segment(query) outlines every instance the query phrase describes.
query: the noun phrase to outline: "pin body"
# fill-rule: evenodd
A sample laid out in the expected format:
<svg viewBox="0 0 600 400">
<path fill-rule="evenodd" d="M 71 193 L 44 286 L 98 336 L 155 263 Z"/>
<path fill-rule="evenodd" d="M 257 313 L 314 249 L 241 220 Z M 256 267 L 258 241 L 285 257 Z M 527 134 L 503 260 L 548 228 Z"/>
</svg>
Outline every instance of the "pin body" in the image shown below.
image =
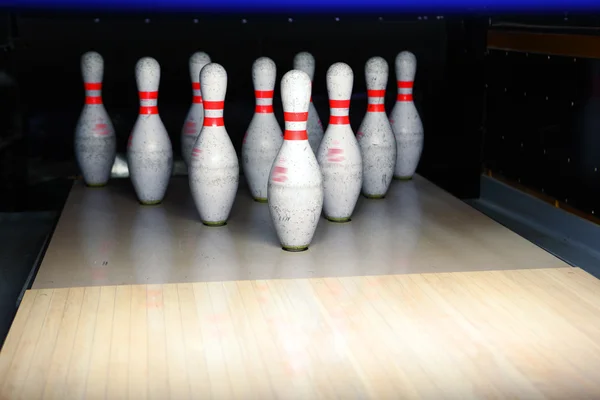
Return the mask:
<svg viewBox="0 0 600 400">
<path fill-rule="evenodd" d="M 281 82 L 281 93 L 284 112 L 285 124 L 284 141 L 276 157 L 270 174 L 268 186 L 268 201 L 270 213 L 277 235 L 284 250 L 291 251 L 300 251 L 307 250 L 312 240 L 319 221 L 323 205 L 323 182 L 321 172 L 315 156 L 311 150 L 306 129 L 311 89 L 310 77 L 305 73 L 298 70 L 292 70 L 284 75 Z"/>
<path fill-rule="evenodd" d="M 102 102 L 101 92 L 104 68 L 104 64 L 102 56 L 96 52 L 86 52 L 81 59 L 81 68 L 86 93 L 85 104 L 76 126 L 74 143 L 75 155 L 85 183 L 89 186 L 104 186 L 108 182 L 116 154 L 116 138 L 114 128 L 109 116 Z"/>
<path fill-rule="evenodd" d="M 267 202 L 267 192 L 269 176 L 274 161 L 283 141 L 283 135 L 280 127 L 273 113 L 272 101 L 276 78 L 276 64 L 266 56 L 256 60 L 253 65 L 252 72 L 256 101 L 255 113 L 251 121 L 243 140 L 242 151 L 243 169 L 252 195 L 255 200 L 261 202 Z"/>
<path fill-rule="evenodd" d="M 308 138 L 311 148 L 316 156 L 316 154 L 324 134 L 324 130 L 316 109 L 312 101 L 312 97 L 311 96 L 309 106 L 307 126 Z M 311 85 L 314 79 L 315 65 L 315 60 L 311 53 L 305 52 L 300 52 L 295 56 L 293 64 L 295 69 L 307 73 L 311 81 Z"/>
<path fill-rule="evenodd" d="M 317 158 L 322 171 L 324 184 L 324 203 L 323 210 L 326 218 L 333 222 L 346 222 L 350 219 L 361 191 L 362 181 L 362 159 L 359 145 L 350 125 L 349 116 L 349 109 L 353 83 L 353 72 L 347 64 L 341 63 L 335 63 L 327 71 L 327 87 L 331 111 L 329 123 L 317 154 Z"/>
<path fill-rule="evenodd" d="M 389 121 L 385 113 L 385 106 L 384 101 L 389 71 L 387 62 L 382 57 L 373 57 L 366 62 L 365 69 L 366 84 L 368 92 L 368 103 L 367 112 L 359 128 L 357 136 L 362 156 L 363 170 L 362 194 L 368 198 L 383 198 L 388 190 L 394 173 L 397 151 L 395 138 Z"/>
<path fill-rule="evenodd" d="M 143 204 L 151 205 L 162 202 L 167 189 L 172 171 L 173 159 L 172 145 L 167 131 L 159 115 L 157 104 L 160 75 L 160 67 L 157 61 L 150 57 L 144 57 L 136 63 L 136 79 L 140 100 L 140 107 L 139 114 L 129 139 L 127 154 L 127 158 L 130 177 L 139 201 Z"/>
<path fill-rule="evenodd" d="M 184 161 L 189 167 L 192 149 L 203 125 L 204 112 L 200 87 L 200 80 L 199 76 L 201 69 L 211 61 L 210 57 L 205 52 L 196 52 L 190 58 L 189 63 L 189 67 L 193 93 L 192 104 L 189 110 L 184 123 L 181 134 L 181 150 Z"/>
<path fill-rule="evenodd" d="M 234 202 L 239 183 L 239 164 L 235 150 L 224 125 L 223 116 L 224 101 L 227 88 L 227 74 L 224 68 L 216 63 L 210 63 L 203 68 L 200 74 L 200 81 L 204 107 L 204 117 L 202 129 L 193 147 L 189 170 L 189 179 L 191 192 L 202 223 L 209 226 L 221 226 L 226 224 Z"/>
<path fill-rule="evenodd" d="M 397 101 L 390 115 L 390 121 L 395 136 L 397 148 L 397 158 L 394 175 L 394 179 L 404 180 L 411 179 L 415 172 L 419 163 L 423 149 L 424 133 L 422 122 L 413 101 L 413 83 L 416 72 L 417 60 L 413 53 L 407 51 L 403 51 L 397 55 L 395 62 L 395 66 L 398 90 Z"/>
</svg>

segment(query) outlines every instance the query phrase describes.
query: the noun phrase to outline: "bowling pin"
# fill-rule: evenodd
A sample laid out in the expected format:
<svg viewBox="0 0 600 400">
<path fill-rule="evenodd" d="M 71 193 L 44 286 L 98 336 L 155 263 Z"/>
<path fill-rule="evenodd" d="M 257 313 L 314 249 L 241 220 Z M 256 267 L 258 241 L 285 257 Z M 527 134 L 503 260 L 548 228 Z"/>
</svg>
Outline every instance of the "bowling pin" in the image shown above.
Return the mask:
<svg viewBox="0 0 600 400">
<path fill-rule="evenodd" d="M 384 101 L 389 69 L 386 60 L 380 57 L 372 57 L 365 63 L 365 74 L 368 97 L 367 111 L 357 133 L 357 138 L 361 151 L 363 163 L 363 173 L 362 194 L 368 198 L 383 198 L 388 191 L 394 172 L 397 152 L 395 138 L 389 121 L 386 115 Z"/>
<path fill-rule="evenodd" d="M 307 129 L 308 133 L 308 138 L 311 148 L 316 155 L 318 148 L 323 137 L 324 132 L 320 118 L 314 105 L 311 96 L 310 100 Z M 294 69 L 302 71 L 308 74 L 312 83 L 314 79 L 315 65 L 315 60 L 311 53 L 305 52 L 300 52 L 294 57 L 294 61 L 293 63 Z"/>
<path fill-rule="evenodd" d="M 207 64 L 211 62 L 209 55 L 203 52 L 196 52 L 189 58 L 189 68 L 192 84 L 193 93 L 192 104 L 187 115 L 182 129 L 181 138 L 181 142 L 182 156 L 186 165 L 189 166 L 192 149 L 203 125 L 204 112 L 200 87 L 199 75 L 202 68 Z"/>
<path fill-rule="evenodd" d="M 86 97 L 83 109 L 76 126 L 74 143 L 76 159 L 85 182 L 89 186 L 95 187 L 104 186 L 108 182 L 116 154 L 116 138 L 114 128 L 109 116 L 103 104 L 101 94 L 104 66 L 103 58 L 99 53 L 91 51 L 84 54 L 81 58 L 81 67 Z"/>
<path fill-rule="evenodd" d="M 239 168 L 238 157 L 224 125 L 223 115 L 224 103 L 227 87 L 227 74 L 225 69 L 217 63 L 210 63 L 203 68 L 200 74 L 200 81 L 204 107 L 203 127 L 193 147 L 189 170 L 189 179 L 191 192 L 202 223 L 208 226 L 220 226 L 225 225 L 231 211 L 238 187 L 239 181 Z"/>
<path fill-rule="evenodd" d="M 268 186 L 268 199 L 269 209 L 277 235 L 285 251 L 300 251 L 307 250 L 312 240 L 322 211 L 323 201 L 323 183 L 321 171 L 314 154 L 310 149 L 307 131 L 306 132 L 311 90 L 311 80 L 307 74 L 298 70 L 293 70 L 286 73 L 281 80 L 281 94 L 284 112 L 285 128 L 283 143 L 276 157 L 270 174 Z"/>
<path fill-rule="evenodd" d="M 252 75 L 255 92 L 256 102 L 255 113 L 243 139 L 242 152 L 243 169 L 253 198 L 259 202 L 267 202 L 267 191 L 269 176 L 273 163 L 283 141 L 283 134 L 273 112 L 273 95 L 276 79 L 276 65 L 270 58 L 262 57 L 253 62 Z"/>
<path fill-rule="evenodd" d="M 317 158 L 323 174 L 324 196 L 324 203 L 323 210 L 326 218 L 333 222 L 349 222 L 360 194 L 362 183 L 362 159 L 359 145 L 350 125 L 349 116 L 350 101 L 353 84 L 353 71 L 347 64 L 339 62 L 332 65 L 327 72 L 327 87 L 331 112 L 329 123 L 322 141 L 318 149 Z"/>
<path fill-rule="evenodd" d="M 139 201 L 143 204 L 149 205 L 161 203 L 163 199 L 169 183 L 173 165 L 173 155 L 171 142 L 167 131 L 159 115 L 157 104 L 160 75 L 160 65 L 156 60 L 150 57 L 144 57 L 138 61 L 135 68 L 137 85 L 139 93 L 140 105 L 139 114 L 130 136 L 127 151 L 129 174 Z"/>
<path fill-rule="evenodd" d="M 422 122 L 413 101 L 412 95 L 414 78 L 416 73 L 417 61 L 414 54 L 407 51 L 403 51 L 397 55 L 395 62 L 395 70 L 396 74 L 398 91 L 396 103 L 390 115 L 390 122 L 395 136 L 397 149 L 397 159 L 395 167 L 394 179 L 405 180 L 411 179 L 416 170 L 423 150 L 424 132 Z"/>
</svg>

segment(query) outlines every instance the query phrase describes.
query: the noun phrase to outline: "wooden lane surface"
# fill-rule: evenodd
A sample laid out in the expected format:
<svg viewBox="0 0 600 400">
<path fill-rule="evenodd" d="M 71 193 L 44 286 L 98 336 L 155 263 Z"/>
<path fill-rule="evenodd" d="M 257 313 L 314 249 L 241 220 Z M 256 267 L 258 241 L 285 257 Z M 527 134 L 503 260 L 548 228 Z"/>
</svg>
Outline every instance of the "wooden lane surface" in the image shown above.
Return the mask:
<svg viewBox="0 0 600 400">
<path fill-rule="evenodd" d="M 365 399 L 462 399 L 505 398 L 552 399 L 600 398 L 600 281 L 578 268 L 543 269 L 252 281 L 241 281 L 28 290 L 0 355 L 0 398 L 5 399 L 241 399 Z"/>
</svg>

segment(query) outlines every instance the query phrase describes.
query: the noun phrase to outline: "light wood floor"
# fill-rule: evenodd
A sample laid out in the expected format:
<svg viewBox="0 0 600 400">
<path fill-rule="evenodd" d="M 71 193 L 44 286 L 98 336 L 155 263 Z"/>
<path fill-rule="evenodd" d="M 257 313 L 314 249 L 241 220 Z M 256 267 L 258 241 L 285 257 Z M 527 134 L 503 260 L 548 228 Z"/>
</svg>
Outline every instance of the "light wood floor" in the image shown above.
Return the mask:
<svg viewBox="0 0 600 400">
<path fill-rule="evenodd" d="M 237 399 L 411 399 L 481 399 L 485 398 L 564 399 L 600 399 L 600 281 L 576 267 L 529 270 L 468 272 L 252 281 L 241 281 L 28 290 L 0 355 L 0 398 L 5 399 L 186 399 L 190 398 Z"/>
</svg>

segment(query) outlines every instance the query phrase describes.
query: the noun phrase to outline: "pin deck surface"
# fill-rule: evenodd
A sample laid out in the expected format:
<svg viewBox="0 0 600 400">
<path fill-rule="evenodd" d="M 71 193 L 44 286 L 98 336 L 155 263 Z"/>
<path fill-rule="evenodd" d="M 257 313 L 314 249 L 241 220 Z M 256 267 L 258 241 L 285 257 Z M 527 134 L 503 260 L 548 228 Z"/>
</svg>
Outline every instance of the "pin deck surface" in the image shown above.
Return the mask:
<svg viewBox="0 0 600 400">
<path fill-rule="evenodd" d="M 322 218 L 308 252 L 292 254 L 282 251 L 266 205 L 253 201 L 243 179 L 226 226 L 215 228 L 202 225 L 189 191 L 189 185 L 186 178 L 172 178 L 165 199 L 161 205 L 149 207 L 139 206 L 128 180 L 113 180 L 103 189 L 90 190 L 78 181 L 72 189 L 34 282 L 32 289 L 130 284 L 155 284 L 214 281 L 417 273 L 564 267 L 568 265 L 419 176 L 408 182 L 393 182 L 385 199 L 371 200 L 360 197 L 351 222 L 343 224 L 332 223 Z"/>
</svg>

